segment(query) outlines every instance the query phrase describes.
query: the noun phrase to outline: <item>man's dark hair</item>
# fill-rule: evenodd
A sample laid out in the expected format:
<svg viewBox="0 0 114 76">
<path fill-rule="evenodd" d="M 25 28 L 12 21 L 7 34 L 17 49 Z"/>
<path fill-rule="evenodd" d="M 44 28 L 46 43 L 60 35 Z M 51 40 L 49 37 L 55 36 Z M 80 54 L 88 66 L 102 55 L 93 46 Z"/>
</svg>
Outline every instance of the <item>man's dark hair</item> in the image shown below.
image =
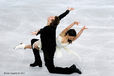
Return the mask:
<svg viewBox="0 0 114 76">
<path fill-rule="evenodd" d="M 54 21 L 53 19 L 49 26 L 54 26 L 55 27 L 59 24 L 60 20 L 58 16 L 55 16 L 55 17 Z"/>
</svg>

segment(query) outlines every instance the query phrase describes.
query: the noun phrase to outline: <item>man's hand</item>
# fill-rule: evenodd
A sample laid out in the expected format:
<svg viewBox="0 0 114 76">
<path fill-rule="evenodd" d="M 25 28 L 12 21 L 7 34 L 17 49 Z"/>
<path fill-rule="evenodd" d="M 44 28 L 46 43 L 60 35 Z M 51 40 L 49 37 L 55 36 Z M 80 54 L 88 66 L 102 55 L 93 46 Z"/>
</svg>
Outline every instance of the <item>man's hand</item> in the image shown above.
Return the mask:
<svg viewBox="0 0 114 76">
<path fill-rule="evenodd" d="M 33 34 L 31 35 L 36 35 L 37 34 L 36 30 L 35 32 L 30 32 Z"/>
<path fill-rule="evenodd" d="M 74 8 L 68 8 L 69 12 L 70 11 L 74 10 Z"/>
</svg>

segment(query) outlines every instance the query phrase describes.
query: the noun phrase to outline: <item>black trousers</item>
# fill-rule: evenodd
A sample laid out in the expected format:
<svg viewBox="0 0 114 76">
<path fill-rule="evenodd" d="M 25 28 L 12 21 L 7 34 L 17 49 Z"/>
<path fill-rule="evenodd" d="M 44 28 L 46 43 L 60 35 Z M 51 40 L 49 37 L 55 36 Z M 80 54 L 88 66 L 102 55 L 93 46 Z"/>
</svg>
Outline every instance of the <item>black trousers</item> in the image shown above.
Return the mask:
<svg viewBox="0 0 114 76">
<path fill-rule="evenodd" d="M 68 67 L 63 68 L 61 67 L 55 67 L 54 62 L 54 54 L 56 49 L 55 48 L 51 48 L 49 49 L 48 47 L 48 50 L 44 49 L 43 51 L 44 55 L 44 58 L 45 64 L 49 72 L 52 73 L 65 74 L 69 74 L 74 73 L 74 70 Z"/>
</svg>

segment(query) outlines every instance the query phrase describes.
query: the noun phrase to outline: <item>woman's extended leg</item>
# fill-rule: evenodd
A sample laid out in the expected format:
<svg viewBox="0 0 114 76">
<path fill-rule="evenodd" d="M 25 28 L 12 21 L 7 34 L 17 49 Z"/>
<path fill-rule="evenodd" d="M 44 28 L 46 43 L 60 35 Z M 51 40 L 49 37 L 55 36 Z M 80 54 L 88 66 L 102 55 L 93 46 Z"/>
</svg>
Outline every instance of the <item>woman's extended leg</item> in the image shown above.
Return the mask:
<svg viewBox="0 0 114 76">
<path fill-rule="evenodd" d="M 28 44 L 28 45 L 23 44 L 25 43 L 21 43 L 15 47 L 15 51 L 17 49 L 32 49 L 32 46 Z M 38 50 L 39 50 L 37 43 L 34 43 L 33 46 L 35 48 Z"/>
<path fill-rule="evenodd" d="M 24 49 L 32 49 L 31 45 L 25 45 Z"/>
<path fill-rule="evenodd" d="M 33 44 L 33 47 L 38 50 L 39 50 L 39 48 L 37 42 Z M 24 49 L 32 49 L 32 46 L 30 45 L 25 45 Z"/>
</svg>

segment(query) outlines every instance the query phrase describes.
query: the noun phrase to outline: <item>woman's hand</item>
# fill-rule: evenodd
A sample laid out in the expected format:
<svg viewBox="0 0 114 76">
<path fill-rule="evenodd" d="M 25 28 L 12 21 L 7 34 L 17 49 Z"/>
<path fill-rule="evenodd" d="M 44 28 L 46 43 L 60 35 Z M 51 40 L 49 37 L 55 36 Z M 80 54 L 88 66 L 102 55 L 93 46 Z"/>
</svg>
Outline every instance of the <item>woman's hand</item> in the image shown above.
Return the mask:
<svg viewBox="0 0 114 76">
<path fill-rule="evenodd" d="M 80 23 L 76 21 L 73 23 L 76 24 L 78 26 Z"/>
<path fill-rule="evenodd" d="M 69 12 L 70 11 L 74 10 L 74 8 L 68 8 Z"/>
<path fill-rule="evenodd" d="M 35 32 L 32 32 L 32 35 L 36 35 L 37 34 L 36 30 Z"/>
<path fill-rule="evenodd" d="M 88 29 L 85 25 L 82 29 L 83 30 Z"/>
</svg>

